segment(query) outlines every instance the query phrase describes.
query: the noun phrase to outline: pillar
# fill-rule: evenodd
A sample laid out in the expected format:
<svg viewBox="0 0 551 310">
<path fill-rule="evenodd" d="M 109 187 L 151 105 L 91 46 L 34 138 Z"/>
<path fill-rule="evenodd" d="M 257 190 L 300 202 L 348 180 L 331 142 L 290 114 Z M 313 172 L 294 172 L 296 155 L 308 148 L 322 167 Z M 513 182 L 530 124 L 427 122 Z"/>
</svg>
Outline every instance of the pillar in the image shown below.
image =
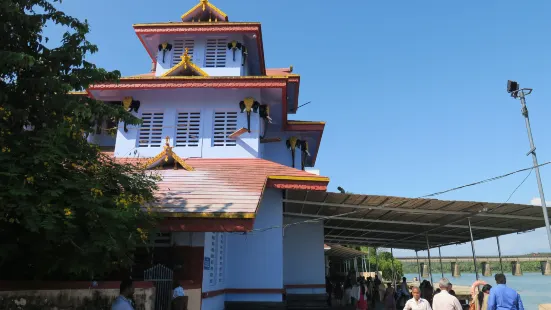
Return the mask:
<svg viewBox="0 0 551 310">
<path fill-rule="evenodd" d="M 523 274 L 521 268 L 521 266 L 519 261 L 515 261 L 517 262 L 512 262 L 512 272 L 513 276 L 522 276 Z"/>
<path fill-rule="evenodd" d="M 428 278 L 430 276 L 429 271 L 429 266 L 427 264 L 421 263 L 422 271 L 422 277 L 424 278 Z"/>
<path fill-rule="evenodd" d="M 491 266 L 489 262 L 482 262 L 482 272 L 483 276 L 488 277 L 490 277 L 492 274 L 491 270 Z"/>
<path fill-rule="evenodd" d="M 460 277 L 461 275 L 460 271 L 459 264 L 458 262 L 451 262 L 451 265 L 452 277 Z"/>
<path fill-rule="evenodd" d="M 547 260 L 549 261 L 542 261 L 540 262 L 541 266 L 542 275 L 549 276 L 551 276 L 551 261 Z"/>
</svg>

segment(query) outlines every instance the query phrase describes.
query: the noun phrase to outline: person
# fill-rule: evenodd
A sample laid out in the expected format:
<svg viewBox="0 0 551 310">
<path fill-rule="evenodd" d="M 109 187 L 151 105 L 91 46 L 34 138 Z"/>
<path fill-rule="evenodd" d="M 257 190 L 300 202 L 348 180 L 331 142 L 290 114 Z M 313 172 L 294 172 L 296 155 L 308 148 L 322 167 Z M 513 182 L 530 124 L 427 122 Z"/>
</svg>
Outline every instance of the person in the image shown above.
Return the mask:
<svg viewBox="0 0 551 310">
<path fill-rule="evenodd" d="M 179 281 L 178 280 L 174 280 L 173 283 L 173 294 L 172 298 L 174 299 L 178 297 L 182 297 L 185 296 L 184 290 Z"/>
<path fill-rule="evenodd" d="M 335 285 L 334 296 L 335 294 L 335 300 L 337 301 L 338 305 L 342 305 L 343 293 L 343 283 L 341 282 L 337 282 Z"/>
<path fill-rule="evenodd" d="M 380 279 L 379 279 L 377 274 L 376 273 L 374 280 L 373 279 L 372 303 L 374 307 L 375 307 L 377 303 L 381 302 L 381 297 L 382 297 L 380 293 L 380 288 L 379 288 L 381 283 Z"/>
<path fill-rule="evenodd" d="M 329 307 L 331 307 L 332 303 L 332 299 L 333 285 L 329 277 L 327 275 L 325 279 L 326 281 L 326 292 L 328 296 L 327 297 L 327 302 Z"/>
<path fill-rule="evenodd" d="M 458 299 L 454 296 L 449 294 L 450 283 L 447 278 L 442 278 L 439 282 L 439 287 L 441 292 L 435 295 L 434 294 L 432 306 L 434 310 L 462 310 L 463 308 L 461 304 Z"/>
<path fill-rule="evenodd" d="M 394 294 L 395 293 L 394 289 L 391 284 L 392 283 L 388 283 L 387 286 L 387 288 L 384 295 L 384 309 L 387 310 L 396 310 L 396 302 Z"/>
<path fill-rule="evenodd" d="M 359 297 L 358 301 L 356 305 L 356 309 L 359 310 L 367 310 L 368 306 L 367 303 L 366 292 L 367 294 L 365 282 L 363 279 L 361 279 L 359 285 L 360 285 L 359 292 Z"/>
<path fill-rule="evenodd" d="M 514 290 L 506 286 L 506 278 L 504 274 L 499 273 L 495 275 L 496 287 L 492 288 L 489 295 L 488 300 L 488 310 L 524 310 L 523 304 L 520 295 Z"/>
<path fill-rule="evenodd" d="M 120 291 L 119 295 L 112 304 L 111 310 L 134 310 L 131 299 L 132 300 L 134 293 L 133 281 L 130 279 L 126 279 L 121 282 L 120 287 Z"/>
<path fill-rule="evenodd" d="M 345 280 L 344 287 L 344 303 L 345 305 L 349 305 L 351 302 L 352 284 L 352 280 L 350 276 L 351 275 L 348 275 Z"/>
<path fill-rule="evenodd" d="M 401 284 L 401 293 L 405 300 L 409 300 L 411 298 L 408 286 L 406 279 L 406 277 L 403 277 L 402 280 L 403 280 Z"/>
<path fill-rule="evenodd" d="M 412 291 L 413 298 L 409 299 L 406 303 L 403 309 L 406 310 L 432 310 L 432 309 L 429 302 L 425 299 L 421 297 L 421 291 L 419 287 L 414 287 L 413 286 Z"/>
<path fill-rule="evenodd" d="M 451 282 L 450 282 L 448 291 L 450 295 L 455 296 L 456 296 L 456 294 L 454 290 L 453 291 L 453 286 Z"/>
<path fill-rule="evenodd" d="M 488 308 L 488 300 L 490 292 L 492 286 L 488 284 L 485 284 L 482 289 L 481 292 L 479 292 L 474 300 L 475 306 L 475 310 L 487 310 Z"/>
</svg>

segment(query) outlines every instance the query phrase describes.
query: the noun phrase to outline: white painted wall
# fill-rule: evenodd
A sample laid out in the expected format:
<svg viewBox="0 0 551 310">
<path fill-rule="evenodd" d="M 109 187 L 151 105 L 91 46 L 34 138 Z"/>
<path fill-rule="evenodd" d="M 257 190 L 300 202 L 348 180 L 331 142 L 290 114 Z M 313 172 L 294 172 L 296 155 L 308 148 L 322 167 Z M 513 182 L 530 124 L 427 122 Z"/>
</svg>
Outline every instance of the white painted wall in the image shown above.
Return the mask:
<svg viewBox="0 0 551 310">
<path fill-rule="evenodd" d="M 254 231 L 245 235 L 237 234 L 230 234 L 228 240 L 228 263 L 231 267 L 228 271 L 228 288 L 283 289 L 283 262 L 282 211 L 282 191 L 275 189 L 266 189 L 257 213 L 253 229 L 261 229 L 275 226 L 279 227 L 261 232 Z M 282 294 L 226 294 L 226 301 L 269 301 L 278 302 L 282 300 Z"/>
<path fill-rule="evenodd" d="M 315 222 L 313 223 L 305 223 L 297 225 L 288 226 L 285 230 L 283 241 L 284 257 L 284 285 L 310 284 L 325 284 L 325 278 L 324 238 L 323 222 Z M 325 288 L 301 288 L 299 289 L 287 289 L 287 292 L 293 294 L 321 294 L 325 292 Z M 284 217 L 284 224 L 304 221 L 304 218 L 294 218 Z"/>
<path fill-rule="evenodd" d="M 164 112 L 164 118 L 162 134 L 163 139 L 161 147 L 137 147 L 139 126 L 127 126 L 128 132 L 124 132 L 122 122 L 118 128 L 115 150 L 115 157 L 152 157 L 162 152 L 166 136 L 170 136 L 170 145 L 174 146 L 174 139 L 176 131 L 176 118 L 179 111 L 201 112 L 201 129 L 202 147 L 173 147 L 173 151 L 182 158 L 196 157 L 209 158 L 253 158 L 258 157 L 259 145 L 259 113 L 251 113 L 251 133 L 244 133 L 237 140 L 237 146 L 212 146 L 214 111 L 231 111 L 240 112 L 239 103 L 246 97 L 252 97 L 261 102 L 260 91 L 256 89 L 241 89 L 217 91 L 210 89 L 186 89 L 185 92 L 181 90 L 173 90 L 137 92 L 132 95 L 136 100 L 140 100 L 141 106 L 137 117 L 141 117 L 142 113 L 150 111 Z M 238 113 L 238 121 L 237 128 L 247 127 L 246 113 Z"/>
<path fill-rule="evenodd" d="M 227 233 L 217 233 L 205 232 L 204 249 L 203 280 L 202 287 L 203 292 L 215 291 L 222 290 L 228 287 L 228 280 L 229 272 L 227 255 L 228 245 L 227 243 L 229 234 Z M 223 310 L 224 308 L 225 294 L 220 295 L 202 300 L 202 309 L 207 310 Z M 223 240 L 223 246 L 219 243 Z"/>
</svg>

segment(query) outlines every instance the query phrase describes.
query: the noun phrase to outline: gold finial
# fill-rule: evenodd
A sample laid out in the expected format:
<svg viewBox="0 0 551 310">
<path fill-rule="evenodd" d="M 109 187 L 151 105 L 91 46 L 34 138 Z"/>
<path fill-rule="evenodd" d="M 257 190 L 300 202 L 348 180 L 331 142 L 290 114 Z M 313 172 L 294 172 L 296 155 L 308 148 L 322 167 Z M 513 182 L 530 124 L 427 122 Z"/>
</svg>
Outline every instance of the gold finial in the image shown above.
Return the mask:
<svg viewBox="0 0 551 310">
<path fill-rule="evenodd" d="M 170 147 L 170 140 L 169 136 L 166 136 L 165 141 L 166 139 L 166 146 L 169 147 Z"/>
<path fill-rule="evenodd" d="M 206 5 L 208 2 L 208 0 L 201 0 L 202 6 L 202 10 L 205 11 L 206 9 Z"/>
<path fill-rule="evenodd" d="M 185 53 L 180 56 L 182 60 L 183 63 L 184 61 L 184 69 L 187 69 L 187 65 L 190 60 L 190 57 L 188 53 L 188 48 L 185 48 L 184 52 Z"/>
<path fill-rule="evenodd" d="M 293 65 L 290 65 L 289 69 L 289 73 L 292 73 L 293 71 Z"/>
</svg>

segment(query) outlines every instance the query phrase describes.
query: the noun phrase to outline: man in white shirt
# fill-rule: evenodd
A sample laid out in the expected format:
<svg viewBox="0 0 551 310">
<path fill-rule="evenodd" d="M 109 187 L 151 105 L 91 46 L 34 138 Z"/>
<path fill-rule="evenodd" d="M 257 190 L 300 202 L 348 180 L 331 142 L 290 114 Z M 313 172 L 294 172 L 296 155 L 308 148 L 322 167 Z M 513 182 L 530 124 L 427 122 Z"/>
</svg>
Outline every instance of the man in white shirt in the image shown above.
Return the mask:
<svg viewBox="0 0 551 310">
<path fill-rule="evenodd" d="M 433 310 L 462 310 L 462 307 L 459 301 L 455 296 L 451 295 L 448 291 L 450 287 L 450 281 L 446 278 L 442 278 L 439 282 L 439 287 L 441 290 L 441 292 L 435 295 L 433 299 Z"/>
<path fill-rule="evenodd" d="M 420 297 L 420 289 L 417 287 L 413 287 L 412 290 L 413 298 L 409 299 L 406 303 L 404 309 L 405 310 L 432 310 L 431 306 L 427 300 Z"/>
</svg>

